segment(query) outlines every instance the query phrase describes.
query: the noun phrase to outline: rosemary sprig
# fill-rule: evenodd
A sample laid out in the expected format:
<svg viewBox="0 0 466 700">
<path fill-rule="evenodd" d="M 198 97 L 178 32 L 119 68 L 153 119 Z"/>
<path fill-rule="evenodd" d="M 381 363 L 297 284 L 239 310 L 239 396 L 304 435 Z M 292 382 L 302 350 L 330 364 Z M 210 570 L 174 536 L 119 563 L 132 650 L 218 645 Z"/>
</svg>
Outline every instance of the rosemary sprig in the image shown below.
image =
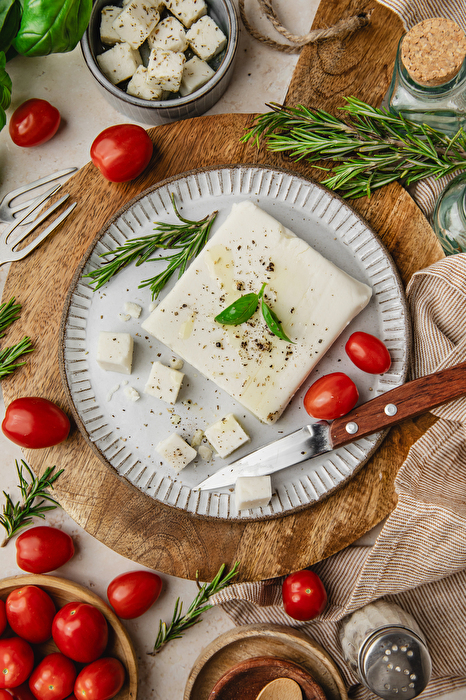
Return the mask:
<svg viewBox="0 0 466 700">
<path fill-rule="evenodd" d="M 25 364 L 25 361 L 21 362 L 15 362 L 18 358 L 25 354 L 32 352 L 34 349 L 32 345 L 30 337 L 26 336 L 15 345 L 4 349 L 0 353 L 0 381 L 6 376 L 12 373 L 17 368 Z"/>
<path fill-rule="evenodd" d="M 452 138 L 427 125 L 414 122 L 401 116 L 391 114 L 388 110 L 375 108 L 354 97 L 347 97 L 343 109 L 347 115 L 346 122 L 322 110 L 306 108 L 302 105 L 292 108 L 273 103 L 267 105 L 272 111 L 257 117 L 252 129 L 241 138 L 242 142 L 253 141 L 259 146 L 262 138 L 270 151 L 287 153 L 295 160 L 306 160 L 312 163 L 329 160 L 337 164 L 330 167 L 316 166 L 323 170 L 333 171 L 322 183 L 349 198 L 369 196 L 371 192 L 396 180 L 401 180 L 408 185 L 428 177 L 438 178 L 457 171 L 466 168 L 466 134 L 462 129 Z"/>
<path fill-rule="evenodd" d="M 157 298 L 160 292 L 176 270 L 179 269 L 179 278 L 183 274 L 189 261 L 201 251 L 208 239 L 212 225 L 218 212 L 213 212 L 201 220 L 195 222 L 184 218 L 179 214 L 173 193 L 171 199 L 175 213 L 181 224 L 172 223 L 156 222 L 155 234 L 128 239 L 125 243 L 114 250 L 103 253 L 99 257 L 115 256 L 108 260 L 98 269 L 92 271 L 83 276 L 92 278 L 90 285 L 95 284 L 94 290 L 99 289 L 121 270 L 131 263 L 135 262 L 136 266 L 156 260 L 165 260 L 169 262 L 166 269 L 155 276 L 142 281 L 138 288 L 150 287 L 153 301 Z M 150 257 L 159 249 L 180 251 L 167 256 Z"/>
<path fill-rule="evenodd" d="M 223 589 L 228 586 L 232 579 L 238 573 L 239 562 L 236 562 L 230 572 L 223 577 L 225 566 L 223 563 L 214 579 L 211 583 L 206 583 L 200 588 L 198 593 L 191 604 L 186 614 L 182 616 L 182 602 L 177 598 L 171 623 L 167 627 L 167 624 L 161 620 L 159 624 L 159 629 L 153 651 L 148 654 L 154 656 L 170 641 L 181 637 L 186 630 L 199 622 L 202 614 L 214 606 L 208 603 L 209 598 Z"/>
<path fill-rule="evenodd" d="M 3 491 L 6 500 L 0 515 L 0 524 L 5 528 L 7 535 L 0 546 L 4 547 L 11 538 L 20 530 L 29 525 L 34 517 L 45 518 L 44 513 L 58 507 L 58 502 L 45 490 L 49 488 L 53 489 L 53 484 L 63 471 L 63 469 L 53 474 L 55 466 L 48 468 L 41 477 L 36 477 L 29 466 L 21 459 L 21 467 L 16 459 L 16 467 L 22 499 L 15 503 L 7 493 Z M 28 472 L 30 482 L 23 472 L 23 468 Z M 44 505 L 45 501 L 50 501 L 54 505 Z M 41 499 L 36 503 L 36 499 Z"/>
<path fill-rule="evenodd" d="M 0 305 L 0 338 L 5 336 L 4 332 L 13 322 L 19 318 L 19 313 L 21 309 L 21 304 L 15 302 L 15 297 L 12 297 L 9 301 L 4 303 Z"/>
</svg>

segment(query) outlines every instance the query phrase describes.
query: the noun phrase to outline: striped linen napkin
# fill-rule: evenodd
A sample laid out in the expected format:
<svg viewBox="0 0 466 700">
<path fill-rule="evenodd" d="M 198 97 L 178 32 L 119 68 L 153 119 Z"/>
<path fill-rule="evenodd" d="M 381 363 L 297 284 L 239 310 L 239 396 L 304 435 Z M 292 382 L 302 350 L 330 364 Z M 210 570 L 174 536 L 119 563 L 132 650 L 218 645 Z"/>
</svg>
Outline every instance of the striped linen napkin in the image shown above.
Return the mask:
<svg viewBox="0 0 466 700">
<path fill-rule="evenodd" d="M 319 618 L 309 623 L 300 623 L 287 616 L 281 603 L 281 586 L 283 578 L 253 583 L 232 584 L 213 598 L 212 602 L 220 604 L 237 625 L 260 623 L 282 624 L 298 628 L 320 643 L 338 663 L 349 689 L 350 698 L 369 700 L 377 697 L 358 682 L 357 678 L 345 664 L 338 635 L 341 619 L 369 602 L 381 598 L 398 604 L 415 618 L 426 637 L 433 664 L 433 677 L 421 696 L 427 699 L 466 686 L 466 396 L 433 410 L 438 420 L 412 447 L 394 482 L 399 502 L 386 521 L 373 547 L 353 546 L 311 567 L 323 580 L 329 597 L 328 607 Z M 414 348 L 411 375 L 415 378 L 466 360 L 466 253 L 443 259 L 413 276 L 406 290 L 413 322 Z M 399 14 L 407 28 L 428 17 L 444 16 L 454 20 L 466 30 L 466 0 L 380 0 L 383 4 Z M 428 180 L 412 188 L 411 194 L 428 218 L 432 214 L 436 198 L 444 184 Z"/>
</svg>

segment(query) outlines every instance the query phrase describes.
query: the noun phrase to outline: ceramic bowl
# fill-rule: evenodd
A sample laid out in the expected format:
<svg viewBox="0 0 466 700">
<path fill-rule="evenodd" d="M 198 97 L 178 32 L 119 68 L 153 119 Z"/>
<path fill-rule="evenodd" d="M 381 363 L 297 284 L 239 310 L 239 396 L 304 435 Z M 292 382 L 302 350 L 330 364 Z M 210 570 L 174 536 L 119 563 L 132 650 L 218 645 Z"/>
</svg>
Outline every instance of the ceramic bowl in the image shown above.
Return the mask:
<svg viewBox="0 0 466 700">
<path fill-rule="evenodd" d="M 126 679 L 122 688 L 113 700 L 136 700 L 138 680 L 138 671 L 137 658 L 133 645 L 125 628 L 110 606 L 95 594 L 86 588 L 74 582 L 54 576 L 30 574 L 11 577 L 0 580 L 0 599 L 5 600 L 11 591 L 22 586 L 34 585 L 39 587 L 49 594 L 56 606 L 57 610 L 70 602 L 82 602 L 91 604 L 98 608 L 104 615 L 108 624 L 109 634 L 108 645 L 103 655 L 114 657 L 121 661 L 126 671 Z M 37 646 L 42 655 L 58 651 L 52 639 Z"/>
<path fill-rule="evenodd" d="M 218 68 L 214 63 L 215 73 L 205 85 L 193 93 L 184 97 L 177 96 L 163 101 L 150 101 L 128 95 L 124 90 L 125 82 L 121 87 L 113 85 L 100 70 L 96 57 L 104 51 L 104 47 L 100 40 L 100 20 L 102 8 L 107 5 L 121 5 L 123 1 L 96 0 L 93 5 L 90 21 L 81 43 L 84 59 L 101 93 L 114 109 L 137 122 L 149 125 L 158 125 L 201 115 L 210 109 L 219 99 L 225 91 L 232 77 L 238 44 L 238 20 L 236 10 L 232 0 L 206 0 L 208 7 L 208 13 L 227 36 L 228 42 Z"/>
</svg>

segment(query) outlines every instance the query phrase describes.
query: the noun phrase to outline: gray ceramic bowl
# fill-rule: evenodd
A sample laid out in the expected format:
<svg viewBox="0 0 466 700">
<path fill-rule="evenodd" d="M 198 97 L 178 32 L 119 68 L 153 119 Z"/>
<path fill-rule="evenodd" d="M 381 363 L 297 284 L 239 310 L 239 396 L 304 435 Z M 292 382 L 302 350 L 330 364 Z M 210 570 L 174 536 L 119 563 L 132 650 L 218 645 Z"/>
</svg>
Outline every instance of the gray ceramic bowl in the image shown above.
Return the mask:
<svg viewBox="0 0 466 700">
<path fill-rule="evenodd" d="M 106 4 L 119 5 L 123 0 L 95 0 L 89 24 L 81 42 L 84 59 L 96 82 L 97 87 L 113 108 L 135 121 L 150 125 L 158 125 L 182 119 L 199 116 L 211 108 L 219 99 L 225 91 L 232 77 L 238 44 L 238 20 L 235 7 L 232 0 L 206 0 L 208 7 L 208 13 L 228 38 L 227 46 L 214 75 L 203 87 L 190 95 L 183 97 L 176 97 L 163 101 L 150 101 L 128 95 L 123 89 L 112 84 L 100 70 L 96 58 L 105 49 L 100 40 L 100 18 L 102 9 Z"/>
</svg>

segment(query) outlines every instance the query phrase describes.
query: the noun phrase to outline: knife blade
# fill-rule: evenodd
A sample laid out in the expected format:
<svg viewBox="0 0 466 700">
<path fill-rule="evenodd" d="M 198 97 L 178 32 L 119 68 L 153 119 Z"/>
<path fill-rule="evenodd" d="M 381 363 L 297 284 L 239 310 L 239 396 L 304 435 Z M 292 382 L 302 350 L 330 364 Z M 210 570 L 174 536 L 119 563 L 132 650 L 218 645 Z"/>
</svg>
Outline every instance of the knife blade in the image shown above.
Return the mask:
<svg viewBox="0 0 466 700">
<path fill-rule="evenodd" d="M 413 418 L 437 406 L 466 394 L 466 361 L 452 367 L 430 374 L 397 387 L 359 406 L 344 416 L 331 422 L 320 421 L 307 425 L 292 433 L 269 444 L 222 468 L 199 484 L 196 488 L 202 490 L 211 490 L 233 485 L 239 476 L 259 476 L 271 474 L 300 462 L 331 451 L 369 435 L 397 424 L 408 418 Z"/>
</svg>

